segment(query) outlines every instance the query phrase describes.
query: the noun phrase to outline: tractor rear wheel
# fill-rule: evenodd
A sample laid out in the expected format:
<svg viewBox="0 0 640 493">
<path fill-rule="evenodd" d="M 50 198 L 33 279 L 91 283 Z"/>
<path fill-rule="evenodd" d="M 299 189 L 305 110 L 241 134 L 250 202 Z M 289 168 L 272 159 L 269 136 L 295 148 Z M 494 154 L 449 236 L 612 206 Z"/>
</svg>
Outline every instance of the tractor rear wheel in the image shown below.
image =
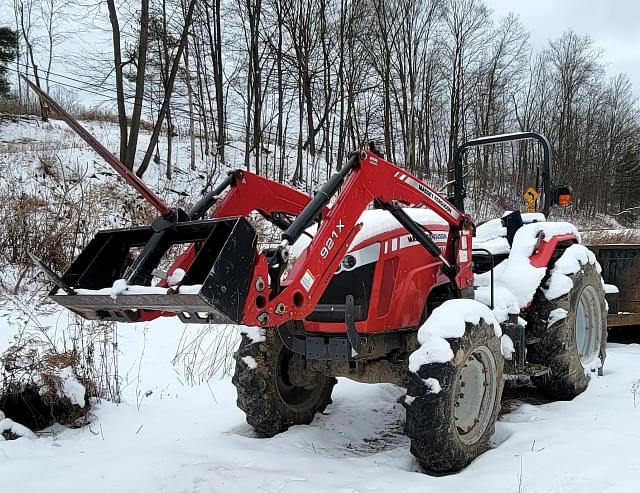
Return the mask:
<svg viewBox="0 0 640 493">
<path fill-rule="evenodd" d="M 255 342 L 243 333 L 239 348 L 234 356 L 236 360 L 235 372 L 232 381 L 237 390 L 237 406 L 245 412 L 247 421 L 261 436 L 270 437 L 287 430 L 291 425 L 308 424 L 313 420 L 315 413 L 323 411 L 331 401 L 331 393 L 337 379 L 306 369 L 304 357 L 293 353 L 284 346 L 275 328 L 266 329 L 264 340 Z"/>
<path fill-rule="evenodd" d="M 411 451 L 426 472 L 438 474 L 452 473 L 461 470 L 487 449 L 489 440 L 495 429 L 495 424 L 501 404 L 504 359 L 501 353 L 500 339 L 496 336 L 492 326 L 481 320 L 478 324 L 467 323 L 464 337 L 447 339 L 454 354 L 454 359 L 446 363 L 432 363 L 422 365 L 416 374 L 411 372 L 407 390 L 405 431 L 411 439 Z"/>
<path fill-rule="evenodd" d="M 581 264 L 581 270 L 568 276 L 574 285 L 568 293 L 553 300 L 548 300 L 542 290 L 537 293 L 527 318 L 529 333 L 540 341 L 528 347 L 527 359 L 531 362 L 542 364 L 550 368 L 548 374 L 531 378 L 533 383 L 552 398 L 560 400 L 571 400 L 587 388 L 589 380 L 589 371 L 602 368 L 606 355 L 607 325 L 607 310 L 601 276 L 593 263 Z"/>
</svg>

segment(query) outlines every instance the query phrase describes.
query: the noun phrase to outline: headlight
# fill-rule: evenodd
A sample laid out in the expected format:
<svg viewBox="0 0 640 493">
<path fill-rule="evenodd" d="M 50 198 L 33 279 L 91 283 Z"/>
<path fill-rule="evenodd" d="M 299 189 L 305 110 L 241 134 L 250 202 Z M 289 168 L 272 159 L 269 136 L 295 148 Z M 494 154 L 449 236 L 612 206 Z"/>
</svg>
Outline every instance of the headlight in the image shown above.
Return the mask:
<svg viewBox="0 0 640 493">
<path fill-rule="evenodd" d="M 349 270 L 353 269 L 356 265 L 357 263 L 356 258 L 352 255 L 349 254 L 344 257 L 342 261 L 342 265 L 345 270 Z"/>
</svg>

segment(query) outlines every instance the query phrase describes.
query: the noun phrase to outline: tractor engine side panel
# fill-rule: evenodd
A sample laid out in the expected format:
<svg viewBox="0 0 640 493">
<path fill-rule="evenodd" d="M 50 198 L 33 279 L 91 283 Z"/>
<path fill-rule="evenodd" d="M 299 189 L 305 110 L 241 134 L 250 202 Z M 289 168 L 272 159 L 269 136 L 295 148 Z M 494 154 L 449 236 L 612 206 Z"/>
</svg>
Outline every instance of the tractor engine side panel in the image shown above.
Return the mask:
<svg viewBox="0 0 640 493">
<path fill-rule="evenodd" d="M 304 322 L 306 331 L 332 334 L 345 333 L 344 312 L 344 298 L 348 293 L 355 297 L 356 310 L 355 314 L 356 326 L 359 333 L 373 333 L 417 326 L 421 319 L 428 294 L 434 287 L 450 282 L 442 272 L 440 260 L 432 256 L 402 228 L 378 235 L 363 242 L 346 255 L 343 264 L 333 277 L 315 310 Z M 429 228 L 436 242 L 446 254 L 449 247 L 448 229 L 439 225 Z M 352 253 L 359 255 L 355 268 L 349 270 L 348 265 L 354 261 L 348 257 Z"/>
</svg>

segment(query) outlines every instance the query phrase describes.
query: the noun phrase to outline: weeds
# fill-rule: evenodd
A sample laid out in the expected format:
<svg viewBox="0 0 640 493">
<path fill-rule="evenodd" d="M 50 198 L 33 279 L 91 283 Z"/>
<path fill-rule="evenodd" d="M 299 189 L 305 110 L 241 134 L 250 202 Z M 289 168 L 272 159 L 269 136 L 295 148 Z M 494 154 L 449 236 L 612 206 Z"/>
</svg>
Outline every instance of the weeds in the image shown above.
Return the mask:
<svg viewBox="0 0 640 493">
<path fill-rule="evenodd" d="M 640 398 L 640 378 L 633 383 L 631 390 L 633 397 L 633 403 L 635 409 L 637 406 L 637 400 L 639 396 Z"/>
<path fill-rule="evenodd" d="M 523 489 L 523 458 L 521 455 L 520 460 L 520 471 L 518 475 L 518 493 L 522 493 Z"/>
<path fill-rule="evenodd" d="M 188 383 L 192 385 L 204 382 L 215 376 L 231 375 L 234 366 L 233 353 L 240 343 L 240 334 L 238 328 L 232 325 L 203 325 L 194 327 L 186 326 L 183 331 L 172 363 L 180 368 Z"/>
<path fill-rule="evenodd" d="M 6 296 L 2 307 L 6 324 L 18 329 L 12 343 L 0 358 L 2 366 L 2 390 L 0 394 L 0 405 L 8 416 L 20 422 L 26 419 L 35 427 L 47 426 L 54 421 L 73 425 L 80 418 L 86 416 L 90 398 L 105 398 L 115 402 L 120 401 L 120 387 L 117 366 L 117 334 L 115 324 L 102 322 L 89 322 L 73 314 L 65 312 L 61 314 L 50 305 L 43 304 L 37 309 L 32 308 L 18 296 Z M 74 388 L 79 390 L 78 383 L 84 387 L 84 401 L 74 394 Z M 39 305 L 43 301 L 37 298 Z"/>
</svg>

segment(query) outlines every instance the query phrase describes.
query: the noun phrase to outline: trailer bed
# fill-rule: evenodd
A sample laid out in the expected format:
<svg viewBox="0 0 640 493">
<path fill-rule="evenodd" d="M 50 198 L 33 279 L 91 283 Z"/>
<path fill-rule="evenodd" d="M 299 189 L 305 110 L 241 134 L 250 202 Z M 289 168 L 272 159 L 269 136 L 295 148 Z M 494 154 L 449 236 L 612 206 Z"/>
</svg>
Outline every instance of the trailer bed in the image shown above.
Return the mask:
<svg viewBox="0 0 640 493">
<path fill-rule="evenodd" d="M 609 306 L 608 325 L 611 327 L 640 325 L 640 243 L 630 243 L 626 244 L 614 243 L 606 244 L 587 245 L 595 254 L 602 268 L 602 276 L 605 283 L 615 285 L 620 292 L 607 294 L 607 299 Z"/>
</svg>

